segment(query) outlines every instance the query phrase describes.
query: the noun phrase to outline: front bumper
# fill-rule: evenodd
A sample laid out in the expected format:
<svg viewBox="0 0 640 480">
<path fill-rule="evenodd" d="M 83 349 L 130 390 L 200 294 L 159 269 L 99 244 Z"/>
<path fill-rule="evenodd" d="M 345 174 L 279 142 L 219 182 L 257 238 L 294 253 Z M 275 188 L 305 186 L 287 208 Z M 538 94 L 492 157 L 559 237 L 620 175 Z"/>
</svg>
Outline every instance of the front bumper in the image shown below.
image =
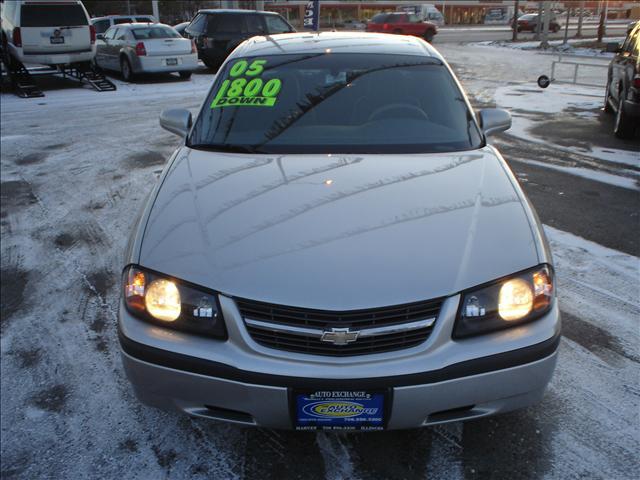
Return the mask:
<svg viewBox="0 0 640 480">
<path fill-rule="evenodd" d="M 527 406 L 539 400 L 554 371 L 560 332 L 559 311 L 556 303 L 548 314 L 532 323 L 490 334 L 457 341 L 450 340 L 459 299 L 457 295 L 445 301 L 431 336 L 424 344 L 401 351 L 351 357 L 323 357 L 272 350 L 255 344 L 246 331 L 233 299 L 221 296 L 221 307 L 229 332 L 228 341 L 217 341 L 160 328 L 133 318 L 121 304 L 119 325 L 124 367 L 138 397 L 143 403 L 163 409 L 178 410 L 193 415 L 272 428 L 293 428 L 290 412 L 290 395 L 293 389 L 354 390 L 371 390 L 388 389 L 392 401 L 387 429 L 413 428 L 432 424 L 476 418 Z"/>
</svg>

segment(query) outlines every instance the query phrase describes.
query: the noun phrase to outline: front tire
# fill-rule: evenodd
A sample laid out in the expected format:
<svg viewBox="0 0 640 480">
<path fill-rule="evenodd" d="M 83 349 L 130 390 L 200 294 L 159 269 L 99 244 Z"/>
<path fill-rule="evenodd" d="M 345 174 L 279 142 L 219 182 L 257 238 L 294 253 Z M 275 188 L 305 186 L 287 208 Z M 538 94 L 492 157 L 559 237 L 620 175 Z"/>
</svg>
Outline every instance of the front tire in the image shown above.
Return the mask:
<svg viewBox="0 0 640 480">
<path fill-rule="evenodd" d="M 434 30 L 427 30 L 424 35 L 424 38 L 428 43 L 432 43 L 433 40 L 435 35 L 433 31 Z"/>
<path fill-rule="evenodd" d="M 121 74 L 125 82 L 132 82 L 134 78 L 134 76 L 131 65 L 129 61 L 126 57 L 122 57 L 120 62 L 120 66 Z"/>
<path fill-rule="evenodd" d="M 605 95 L 604 106 L 604 112 L 607 113 L 613 113 L 613 108 L 611 107 L 610 98 L 611 100 L 610 91 L 610 85 L 609 80 L 607 83 Z"/>
<path fill-rule="evenodd" d="M 635 125 L 630 117 L 626 113 L 624 109 L 624 102 L 625 96 L 621 91 L 618 105 L 618 109 L 616 113 L 616 116 L 614 128 L 614 134 L 619 138 L 625 139 L 629 139 L 633 137 L 635 130 Z"/>
<path fill-rule="evenodd" d="M 182 72 L 178 72 L 180 77 L 183 79 L 187 80 L 191 78 L 192 74 L 192 72 L 190 71 L 180 71 Z"/>
</svg>

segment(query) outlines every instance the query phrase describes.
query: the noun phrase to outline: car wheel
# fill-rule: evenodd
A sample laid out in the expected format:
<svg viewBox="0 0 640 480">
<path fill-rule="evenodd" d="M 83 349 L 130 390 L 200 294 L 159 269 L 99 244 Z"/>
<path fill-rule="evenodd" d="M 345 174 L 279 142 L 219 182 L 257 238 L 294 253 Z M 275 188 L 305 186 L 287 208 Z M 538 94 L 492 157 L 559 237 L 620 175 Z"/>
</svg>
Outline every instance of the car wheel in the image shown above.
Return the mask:
<svg viewBox="0 0 640 480">
<path fill-rule="evenodd" d="M 208 60 L 202 59 L 202 60 L 206 67 L 208 67 L 208 68 L 216 71 L 219 69 L 220 65 L 219 63 L 210 61 Z"/>
<path fill-rule="evenodd" d="M 191 78 L 192 74 L 192 72 L 190 71 L 182 71 L 178 73 L 181 78 L 186 80 Z"/>
<path fill-rule="evenodd" d="M 605 93 L 604 108 L 604 112 L 607 113 L 613 113 L 613 109 L 610 102 L 611 101 L 610 88 L 610 83 L 608 80 Z"/>
<path fill-rule="evenodd" d="M 433 30 L 427 30 L 424 35 L 424 39 L 428 42 L 430 43 L 432 42 L 434 38 L 434 34 Z"/>
<path fill-rule="evenodd" d="M 120 62 L 121 72 L 123 79 L 127 82 L 131 82 L 133 79 L 133 73 L 130 62 L 129 61 L 126 57 L 122 57 Z"/>
<path fill-rule="evenodd" d="M 614 128 L 614 133 L 617 137 L 621 138 L 626 139 L 633 137 L 635 129 L 635 125 L 633 124 L 632 120 L 626 113 L 624 107 L 624 100 L 625 96 L 621 91 L 618 105 L 618 109 L 616 113 L 616 116 Z"/>
<path fill-rule="evenodd" d="M 517 27 L 517 32 L 522 32 L 523 31 L 522 27 Z"/>
</svg>

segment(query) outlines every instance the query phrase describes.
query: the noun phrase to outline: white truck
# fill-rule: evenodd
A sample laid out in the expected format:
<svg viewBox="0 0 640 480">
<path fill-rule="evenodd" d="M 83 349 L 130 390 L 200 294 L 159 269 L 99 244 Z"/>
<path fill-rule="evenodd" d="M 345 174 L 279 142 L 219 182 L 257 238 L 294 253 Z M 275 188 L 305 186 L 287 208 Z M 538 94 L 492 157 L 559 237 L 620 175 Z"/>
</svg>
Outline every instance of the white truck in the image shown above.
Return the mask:
<svg viewBox="0 0 640 480">
<path fill-rule="evenodd" d="M 395 10 L 418 15 L 422 21 L 426 21 L 441 26 L 445 24 L 445 19 L 442 13 L 432 4 L 427 4 L 419 3 L 421 4 L 409 5 L 402 5 L 397 7 Z"/>
</svg>

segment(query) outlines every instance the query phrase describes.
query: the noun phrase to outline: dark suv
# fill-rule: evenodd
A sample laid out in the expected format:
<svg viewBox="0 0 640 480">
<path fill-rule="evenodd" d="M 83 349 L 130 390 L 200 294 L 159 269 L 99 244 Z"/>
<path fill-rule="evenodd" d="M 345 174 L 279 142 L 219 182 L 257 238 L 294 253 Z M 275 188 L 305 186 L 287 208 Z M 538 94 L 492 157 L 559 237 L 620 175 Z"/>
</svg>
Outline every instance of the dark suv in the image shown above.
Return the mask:
<svg viewBox="0 0 640 480">
<path fill-rule="evenodd" d="M 231 51 L 247 38 L 258 35 L 265 35 L 296 32 L 294 28 L 282 17 L 278 14 L 273 12 L 242 10 L 200 10 L 185 31 L 189 37 L 193 38 L 197 47 L 199 57 L 209 68 L 218 69 Z"/>
<path fill-rule="evenodd" d="M 640 123 L 640 22 L 636 22 L 634 26 L 630 28 L 623 44 L 607 44 L 607 51 L 613 51 L 617 54 L 609 64 L 604 108 L 605 112 L 615 112 L 616 116 L 614 131 L 615 135 L 621 138 L 630 138 L 634 136 L 635 130 Z"/>
</svg>

